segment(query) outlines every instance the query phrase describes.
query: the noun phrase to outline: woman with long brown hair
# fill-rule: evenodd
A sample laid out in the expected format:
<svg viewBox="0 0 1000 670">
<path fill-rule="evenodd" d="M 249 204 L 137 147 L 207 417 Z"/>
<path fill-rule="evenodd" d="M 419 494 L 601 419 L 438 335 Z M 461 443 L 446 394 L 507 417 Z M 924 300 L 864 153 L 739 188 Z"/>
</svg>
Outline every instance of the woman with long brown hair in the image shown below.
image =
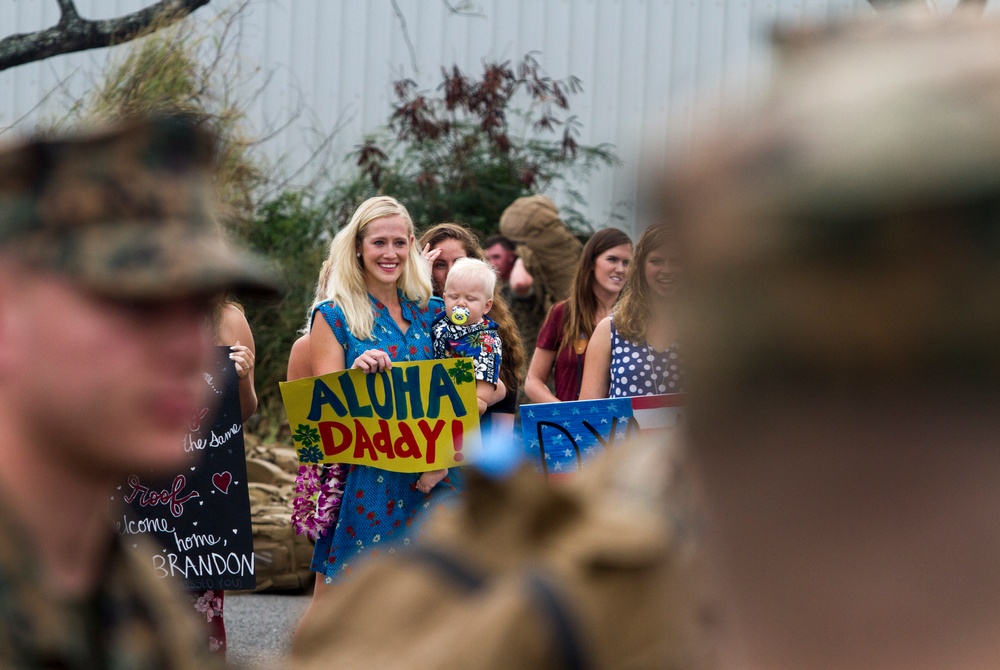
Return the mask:
<svg viewBox="0 0 1000 670">
<path fill-rule="evenodd" d="M 503 343 L 503 355 L 500 371 L 500 379 L 506 387 L 507 394 L 503 400 L 488 408 L 482 419 L 484 439 L 512 439 L 517 397 L 525 361 L 525 354 L 518 326 L 501 294 L 501 283 L 497 282 L 494 292 L 493 303 L 489 316 L 497 324 L 498 332 Z M 434 225 L 421 235 L 418 245 L 431 263 L 431 271 L 434 294 L 440 296 L 447 274 L 455 260 L 466 257 L 489 261 L 475 233 L 459 223 L 446 222 Z"/>
<path fill-rule="evenodd" d="M 585 359 L 591 336 L 597 324 L 608 315 L 624 285 L 626 272 L 632 253 L 631 241 L 623 231 L 615 228 L 606 228 L 595 232 L 583 249 L 570 298 L 553 306 L 540 331 L 525 383 L 525 394 L 534 402 L 572 401 L 578 399 Z M 549 378 L 554 373 L 555 394 L 548 387 Z"/>
</svg>

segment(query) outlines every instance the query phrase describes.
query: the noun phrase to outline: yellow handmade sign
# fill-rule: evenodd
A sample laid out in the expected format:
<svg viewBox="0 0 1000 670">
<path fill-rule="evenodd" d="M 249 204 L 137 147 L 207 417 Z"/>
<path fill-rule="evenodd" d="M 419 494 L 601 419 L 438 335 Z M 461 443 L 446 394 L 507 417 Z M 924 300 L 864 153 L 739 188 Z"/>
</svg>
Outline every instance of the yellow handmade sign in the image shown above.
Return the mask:
<svg viewBox="0 0 1000 670">
<path fill-rule="evenodd" d="M 399 472 L 420 472 L 464 465 L 479 446 L 479 419 L 472 362 L 469 358 L 446 359 L 394 364 L 391 369 L 380 373 L 367 374 L 355 369 L 279 384 L 300 463 L 356 463 Z"/>
</svg>

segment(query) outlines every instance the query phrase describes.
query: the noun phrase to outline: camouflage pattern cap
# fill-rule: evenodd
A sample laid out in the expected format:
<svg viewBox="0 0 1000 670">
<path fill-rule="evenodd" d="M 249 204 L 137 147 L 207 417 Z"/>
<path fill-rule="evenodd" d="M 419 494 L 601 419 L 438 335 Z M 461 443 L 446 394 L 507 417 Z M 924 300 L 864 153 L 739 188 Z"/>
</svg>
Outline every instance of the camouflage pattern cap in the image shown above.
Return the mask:
<svg viewBox="0 0 1000 670">
<path fill-rule="evenodd" d="M 816 29 L 784 39 L 770 97 L 754 113 L 706 145 L 668 179 L 667 203 L 687 267 L 682 332 L 693 398 L 702 389 L 745 389 L 779 378 L 807 384 L 910 383 L 915 381 L 1000 379 L 1000 22 L 960 11 L 942 18 L 916 11 Z"/>
<path fill-rule="evenodd" d="M 215 217 L 217 204 L 212 179 L 214 136 L 182 118 L 164 117 L 136 121 L 127 126 L 88 135 L 61 137 L 40 137 L 0 150 L 0 248 L 25 262 L 74 277 L 83 287 L 111 297 L 160 299 L 188 294 L 238 289 L 272 293 L 278 286 L 261 261 L 226 245 Z"/>
</svg>

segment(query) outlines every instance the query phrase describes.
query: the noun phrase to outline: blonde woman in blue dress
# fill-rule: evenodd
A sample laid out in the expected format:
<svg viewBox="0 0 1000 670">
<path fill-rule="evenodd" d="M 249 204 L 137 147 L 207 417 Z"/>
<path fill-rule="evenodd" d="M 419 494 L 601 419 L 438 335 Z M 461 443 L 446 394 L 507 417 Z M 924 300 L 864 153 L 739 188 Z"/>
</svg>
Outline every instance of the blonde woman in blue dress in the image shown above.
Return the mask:
<svg viewBox="0 0 1000 670">
<path fill-rule="evenodd" d="M 432 359 L 431 323 L 443 307 L 439 298 L 432 298 L 430 271 L 415 245 L 414 226 L 406 208 L 394 198 L 381 196 L 364 201 L 358 208 L 349 223 L 334 237 L 318 283 L 309 339 L 309 369 L 314 376 L 354 368 L 373 374 L 390 368 L 394 362 Z M 406 544 L 417 517 L 429 507 L 428 496 L 416 489 L 417 475 L 393 472 L 369 466 L 354 465 L 344 468 L 343 499 L 338 516 L 317 537 L 312 568 L 317 574 L 317 594 L 363 559 L 376 556 L 394 544 Z M 435 495 L 455 490 L 450 477 L 434 488 Z"/>
</svg>

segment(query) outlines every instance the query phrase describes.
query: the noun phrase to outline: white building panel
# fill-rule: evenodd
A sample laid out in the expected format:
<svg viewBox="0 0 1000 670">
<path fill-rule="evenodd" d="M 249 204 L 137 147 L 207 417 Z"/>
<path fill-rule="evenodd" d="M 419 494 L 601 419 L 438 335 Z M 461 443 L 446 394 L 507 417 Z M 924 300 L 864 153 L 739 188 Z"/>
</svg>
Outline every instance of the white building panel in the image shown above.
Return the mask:
<svg viewBox="0 0 1000 670">
<path fill-rule="evenodd" d="M 251 127 L 262 136 L 277 133 L 259 148 L 279 173 L 291 174 L 313 154 L 323 136 L 336 132 L 328 150 L 329 164 L 316 163 L 295 178 L 303 184 L 318 176 L 333 180 L 350 166 L 344 156 L 389 117 L 393 81 L 408 76 L 426 90 L 437 86 L 442 68 L 457 65 L 468 73 L 479 73 L 484 61 L 516 60 L 533 51 L 547 73 L 558 79 L 572 74 L 582 79 L 583 93 L 571 98 L 571 112 L 581 120 L 583 144 L 611 143 L 625 163 L 621 169 L 604 169 L 578 188 L 589 200 L 588 218 L 595 227 L 607 224 L 615 205 L 634 201 L 636 175 L 644 157 L 665 151 L 665 124 L 682 129 L 672 150 L 683 150 L 684 138 L 696 124 L 717 116 L 724 106 L 746 102 L 754 89 L 754 80 L 769 67 L 767 40 L 772 25 L 871 11 L 866 0 L 488 0 L 450 1 L 450 5 L 469 7 L 469 14 L 454 14 L 443 0 L 249 0 L 240 17 L 236 44 Z M 0 72 L 0 133 L 27 130 L 39 119 L 58 118 L 97 81 L 107 60 L 128 46 L 57 57 Z M 0 0 L 0 36 L 46 28 L 58 22 L 56 0 Z M 152 0 L 76 0 L 81 16 L 105 18 L 144 7 Z M 239 5 L 241 0 L 214 0 L 192 18 L 200 25 L 210 24 L 219 13 Z M 940 0 L 936 4 L 946 10 L 958 0 Z M 626 208 L 626 228 L 635 224 Z"/>
</svg>

